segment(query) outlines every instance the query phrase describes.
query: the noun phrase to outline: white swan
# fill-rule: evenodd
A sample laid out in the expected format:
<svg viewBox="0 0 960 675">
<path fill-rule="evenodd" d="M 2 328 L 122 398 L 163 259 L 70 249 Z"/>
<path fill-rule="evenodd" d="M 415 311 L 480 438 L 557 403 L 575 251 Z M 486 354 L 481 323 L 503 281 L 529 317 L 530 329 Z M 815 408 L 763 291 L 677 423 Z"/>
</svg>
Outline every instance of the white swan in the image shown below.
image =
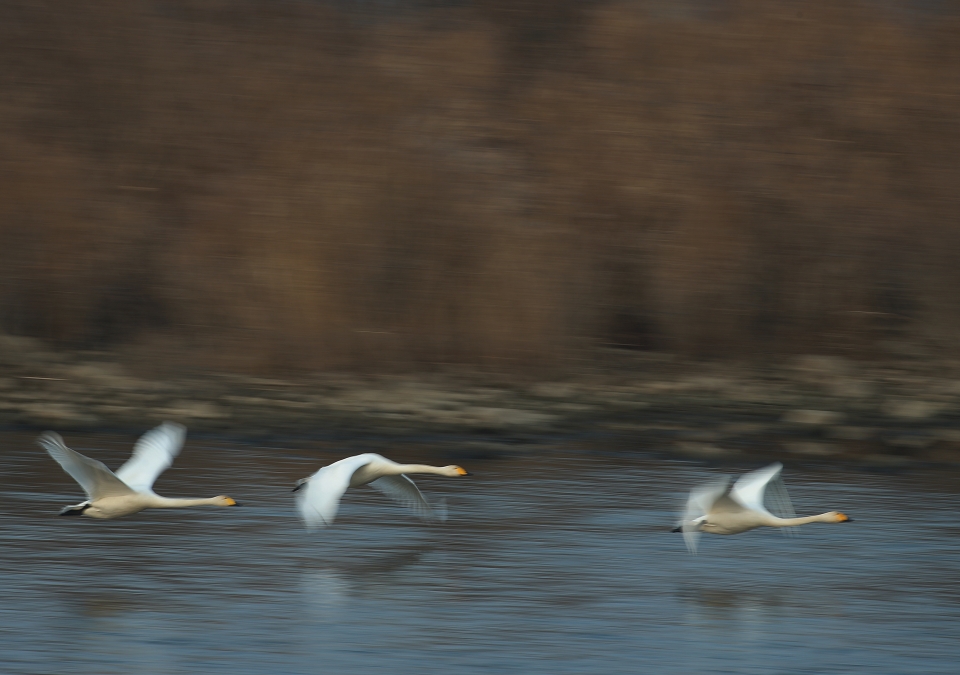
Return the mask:
<svg viewBox="0 0 960 675">
<path fill-rule="evenodd" d="M 178 508 L 202 505 L 237 506 L 237 502 L 230 497 L 222 496 L 205 499 L 174 499 L 162 497 L 153 492 L 152 487 L 156 479 L 172 462 L 181 449 L 186 431 L 182 425 L 166 422 L 141 436 L 136 444 L 131 458 L 114 474 L 101 462 L 87 457 L 67 447 L 60 436 L 53 432 L 45 432 L 37 441 L 80 485 L 88 496 L 87 501 L 63 508 L 59 515 L 83 515 L 94 518 L 109 519 L 136 513 L 147 508 Z"/>
<path fill-rule="evenodd" d="M 467 471 L 456 465 L 442 467 L 414 464 L 398 464 L 376 453 L 367 453 L 340 460 L 322 468 L 312 475 L 298 481 L 293 491 L 297 493 L 297 504 L 307 527 L 312 528 L 327 526 L 333 523 L 339 507 L 339 501 L 348 488 L 369 485 L 411 509 L 418 516 L 426 520 L 443 521 L 446 514 L 431 507 L 411 479 L 403 474 L 412 473 L 431 474 L 454 477 L 470 475 Z"/>
<path fill-rule="evenodd" d="M 672 532 L 682 532 L 689 551 L 695 555 L 700 532 L 728 535 L 740 533 L 763 526 L 786 528 L 811 523 L 840 523 L 853 521 L 847 515 L 836 511 L 805 517 L 796 518 L 780 474 L 783 464 L 775 463 L 767 467 L 746 474 L 739 478 L 733 486 L 729 488 L 729 477 L 724 477 L 694 489 L 690 493 L 682 523 Z M 771 501 L 775 502 L 774 510 L 779 511 L 781 515 L 775 515 L 764 507 L 764 497 L 769 487 Z"/>
</svg>

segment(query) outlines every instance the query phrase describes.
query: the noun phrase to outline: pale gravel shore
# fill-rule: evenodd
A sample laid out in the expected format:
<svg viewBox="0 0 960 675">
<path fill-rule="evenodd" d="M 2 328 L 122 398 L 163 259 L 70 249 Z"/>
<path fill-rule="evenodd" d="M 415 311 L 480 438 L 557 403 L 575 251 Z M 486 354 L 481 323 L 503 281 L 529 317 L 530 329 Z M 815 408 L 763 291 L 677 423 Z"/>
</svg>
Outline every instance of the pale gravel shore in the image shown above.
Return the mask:
<svg viewBox="0 0 960 675">
<path fill-rule="evenodd" d="M 140 378 L 103 354 L 51 352 L 32 339 L 0 337 L 0 427 L 31 429 L 85 430 L 110 428 L 143 429 L 166 419 L 182 422 L 193 430 L 241 435 L 311 433 L 320 430 L 400 435 L 429 433 L 484 438 L 486 444 L 582 433 L 599 447 L 655 451 L 708 460 L 773 454 L 805 461 L 848 460 L 890 467 L 916 463 L 960 465 L 960 379 L 956 364 L 915 359 L 867 363 L 822 356 L 793 357 L 767 365 L 684 362 L 662 354 L 610 353 L 576 375 L 555 380 L 476 373 L 376 376 L 318 374 L 292 379 L 194 373 Z"/>
</svg>

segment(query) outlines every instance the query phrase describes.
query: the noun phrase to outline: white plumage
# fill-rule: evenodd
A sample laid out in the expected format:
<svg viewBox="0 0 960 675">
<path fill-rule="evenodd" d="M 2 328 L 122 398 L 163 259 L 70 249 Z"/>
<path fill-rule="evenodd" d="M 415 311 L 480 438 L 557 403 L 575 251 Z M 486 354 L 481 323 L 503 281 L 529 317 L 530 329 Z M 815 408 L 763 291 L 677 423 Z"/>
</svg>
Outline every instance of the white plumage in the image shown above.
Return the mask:
<svg viewBox="0 0 960 675">
<path fill-rule="evenodd" d="M 135 445 L 132 457 L 115 473 L 99 461 L 87 457 L 67 447 L 60 436 L 53 432 L 46 432 L 38 439 L 39 443 L 83 489 L 87 496 L 87 501 L 64 508 L 59 515 L 81 515 L 104 519 L 114 518 L 135 513 L 147 508 L 178 508 L 199 505 L 237 506 L 233 498 L 222 496 L 206 499 L 173 499 L 161 497 L 153 491 L 153 485 L 159 475 L 170 466 L 182 447 L 186 431 L 182 425 L 167 421 L 142 436 Z"/>
<path fill-rule="evenodd" d="M 419 517 L 425 520 L 445 521 L 445 509 L 432 506 L 423 496 L 411 479 L 403 474 L 420 473 L 456 477 L 470 474 L 457 465 L 441 467 L 413 464 L 398 464 L 376 453 L 365 453 L 340 460 L 322 468 L 307 478 L 300 480 L 294 490 L 297 494 L 297 504 L 304 521 L 308 528 L 329 526 L 334 522 L 341 498 L 348 488 L 369 485 L 409 508 Z"/>
<path fill-rule="evenodd" d="M 780 475 L 783 467 L 779 462 L 764 468 L 743 475 L 729 488 L 729 477 L 722 477 L 691 490 L 681 524 L 674 531 L 683 533 L 686 544 L 691 553 L 696 554 L 700 533 L 735 534 L 764 526 L 779 527 L 785 532 L 791 532 L 794 527 L 812 522 L 831 523 L 848 522 L 852 520 L 843 513 L 833 511 L 813 516 L 797 518 Z M 777 514 L 772 513 L 764 505 L 766 495 Z"/>
</svg>

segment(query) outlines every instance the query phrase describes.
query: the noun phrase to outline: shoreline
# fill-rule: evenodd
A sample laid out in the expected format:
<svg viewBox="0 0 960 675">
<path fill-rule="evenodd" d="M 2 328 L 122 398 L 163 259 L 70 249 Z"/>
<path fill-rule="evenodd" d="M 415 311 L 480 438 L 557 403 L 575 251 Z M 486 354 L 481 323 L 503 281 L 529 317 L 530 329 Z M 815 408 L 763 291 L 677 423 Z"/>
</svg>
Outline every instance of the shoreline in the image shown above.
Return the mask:
<svg viewBox="0 0 960 675">
<path fill-rule="evenodd" d="M 960 466 L 960 383 L 954 363 L 919 359 L 864 363 L 831 356 L 786 357 L 778 366 L 685 362 L 660 354 L 614 354 L 619 362 L 563 379 L 544 381 L 477 374 L 363 376 L 319 374 L 290 379 L 199 373 L 161 378 L 137 377 L 103 353 L 53 352 L 30 339 L 2 337 L 0 341 L 0 428 L 70 432 L 116 429 L 144 430 L 166 419 L 181 422 L 194 431 L 252 438 L 281 435 L 293 438 L 318 434 L 361 434 L 392 437 L 427 436 L 456 437 L 481 452 L 506 453 L 531 449 L 551 438 L 583 436 L 598 447 L 627 451 L 634 446 L 643 451 L 711 461 L 775 457 L 807 462 L 849 462 L 887 468 L 915 465 Z"/>
</svg>

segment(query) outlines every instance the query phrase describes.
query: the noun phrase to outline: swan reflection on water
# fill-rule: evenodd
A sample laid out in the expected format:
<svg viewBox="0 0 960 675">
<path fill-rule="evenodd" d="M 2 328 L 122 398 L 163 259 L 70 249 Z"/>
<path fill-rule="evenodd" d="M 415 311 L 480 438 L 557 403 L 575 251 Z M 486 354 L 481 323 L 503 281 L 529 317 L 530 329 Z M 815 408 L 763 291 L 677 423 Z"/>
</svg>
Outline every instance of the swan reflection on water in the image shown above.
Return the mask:
<svg viewBox="0 0 960 675">
<path fill-rule="evenodd" d="M 350 583 L 341 572 L 331 569 L 318 569 L 304 573 L 302 585 L 304 597 L 308 608 L 319 611 L 320 615 L 325 615 L 339 607 L 345 603 L 350 593 Z"/>
<path fill-rule="evenodd" d="M 677 589 L 675 596 L 683 610 L 689 625 L 704 630 L 721 634 L 736 634 L 739 638 L 760 639 L 769 633 L 771 625 L 801 617 L 837 619 L 845 614 L 845 604 L 832 594 L 813 589 L 800 590 L 787 586 L 719 588 L 696 584 Z"/>
<path fill-rule="evenodd" d="M 779 589 L 749 590 L 745 589 L 731 590 L 695 586 L 678 590 L 677 597 L 685 612 L 688 625 L 704 631 L 722 634 L 735 634 L 739 640 L 762 639 L 769 623 L 788 614 L 788 607 L 792 604 L 789 590 Z"/>
<path fill-rule="evenodd" d="M 420 562 L 425 553 L 434 550 L 437 545 L 433 542 L 426 542 L 396 550 L 384 552 L 363 552 L 359 553 L 360 560 L 349 560 L 341 562 L 324 562 L 320 567 L 304 571 L 302 579 L 303 594 L 309 605 L 326 610 L 346 603 L 350 597 L 366 596 L 390 581 L 391 577 L 408 567 Z"/>
</svg>

